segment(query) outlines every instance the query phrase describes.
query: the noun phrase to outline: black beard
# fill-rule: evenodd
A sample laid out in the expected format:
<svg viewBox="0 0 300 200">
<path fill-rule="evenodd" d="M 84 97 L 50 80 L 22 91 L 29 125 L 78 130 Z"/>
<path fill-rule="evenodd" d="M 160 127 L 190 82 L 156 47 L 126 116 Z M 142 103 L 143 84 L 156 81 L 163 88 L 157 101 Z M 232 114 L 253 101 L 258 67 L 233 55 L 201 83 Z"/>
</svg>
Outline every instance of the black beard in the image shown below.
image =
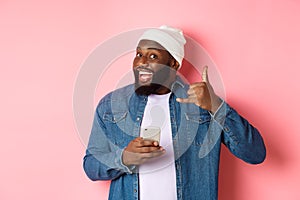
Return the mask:
<svg viewBox="0 0 300 200">
<path fill-rule="evenodd" d="M 159 92 L 166 89 L 170 91 L 170 89 L 162 85 L 154 83 L 152 83 L 149 85 L 141 86 L 137 83 L 135 83 L 135 93 L 139 95 L 144 95 L 148 96 L 152 94 L 159 94 Z"/>
<path fill-rule="evenodd" d="M 151 83 L 147 85 L 143 85 L 139 84 L 139 71 L 135 70 L 132 71 L 134 71 L 135 81 L 135 90 L 136 94 L 141 95 L 145 95 L 147 96 L 151 94 L 159 94 L 160 91 L 171 91 L 170 88 L 170 83 L 168 83 L 168 79 L 170 78 L 171 73 L 173 69 L 172 68 L 168 66 L 169 67 L 164 67 L 160 70 L 154 73 L 152 79 Z"/>
</svg>

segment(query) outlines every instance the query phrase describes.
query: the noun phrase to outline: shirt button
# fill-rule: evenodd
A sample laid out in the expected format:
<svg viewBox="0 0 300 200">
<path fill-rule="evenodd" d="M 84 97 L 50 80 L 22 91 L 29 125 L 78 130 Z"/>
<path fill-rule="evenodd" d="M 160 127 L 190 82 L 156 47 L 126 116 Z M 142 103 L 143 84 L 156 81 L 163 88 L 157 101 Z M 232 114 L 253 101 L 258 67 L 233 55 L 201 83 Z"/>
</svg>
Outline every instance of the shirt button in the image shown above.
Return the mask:
<svg viewBox="0 0 300 200">
<path fill-rule="evenodd" d="M 139 121 L 140 121 L 140 117 L 137 117 L 136 120 Z"/>
<path fill-rule="evenodd" d="M 224 130 L 225 132 L 229 132 L 231 130 L 226 126 L 225 125 Z"/>
<path fill-rule="evenodd" d="M 138 192 L 137 191 L 137 189 L 134 189 L 134 193 Z"/>
</svg>

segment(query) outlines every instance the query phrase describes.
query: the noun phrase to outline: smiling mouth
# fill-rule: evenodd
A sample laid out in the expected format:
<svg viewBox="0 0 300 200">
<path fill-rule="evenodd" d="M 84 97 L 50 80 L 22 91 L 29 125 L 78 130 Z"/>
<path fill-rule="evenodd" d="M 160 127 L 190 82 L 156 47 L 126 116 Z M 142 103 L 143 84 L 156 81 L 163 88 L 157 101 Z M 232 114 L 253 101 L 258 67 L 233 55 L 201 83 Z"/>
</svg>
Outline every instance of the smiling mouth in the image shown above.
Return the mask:
<svg viewBox="0 0 300 200">
<path fill-rule="evenodd" d="M 137 69 L 137 70 L 139 73 L 139 81 L 142 83 L 146 83 L 151 82 L 153 76 L 153 72 L 147 69 Z"/>
</svg>

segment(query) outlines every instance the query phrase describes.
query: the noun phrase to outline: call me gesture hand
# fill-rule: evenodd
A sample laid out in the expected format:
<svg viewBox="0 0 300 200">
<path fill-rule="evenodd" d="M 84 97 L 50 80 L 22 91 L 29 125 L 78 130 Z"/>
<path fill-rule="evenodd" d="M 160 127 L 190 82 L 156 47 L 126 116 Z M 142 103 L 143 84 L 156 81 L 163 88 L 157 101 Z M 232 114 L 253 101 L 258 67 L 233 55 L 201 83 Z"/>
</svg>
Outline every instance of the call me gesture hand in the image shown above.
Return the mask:
<svg viewBox="0 0 300 200">
<path fill-rule="evenodd" d="M 198 82 L 191 84 L 188 91 L 187 90 L 188 98 L 178 98 L 175 100 L 181 103 L 193 103 L 198 106 L 213 113 L 215 113 L 219 107 L 221 105 L 222 101 L 215 93 L 209 81 L 208 76 L 208 68 L 206 65 L 202 73 L 202 82 Z"/>
</svg>

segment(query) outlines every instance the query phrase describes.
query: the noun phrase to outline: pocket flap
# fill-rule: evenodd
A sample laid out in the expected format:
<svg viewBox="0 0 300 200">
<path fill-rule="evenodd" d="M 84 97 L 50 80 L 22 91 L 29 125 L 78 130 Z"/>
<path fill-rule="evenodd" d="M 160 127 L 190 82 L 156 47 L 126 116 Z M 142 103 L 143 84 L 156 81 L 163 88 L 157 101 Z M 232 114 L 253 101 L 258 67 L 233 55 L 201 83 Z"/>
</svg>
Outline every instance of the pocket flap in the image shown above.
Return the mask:
<svg viewBox="0 0 300 200">
<path fill-rule="evenodd" d="M 109 121 L 113 123 L 117 123 L 123 119 L 126 118 L 127 114 L 127 112 L 117 112 L 113 113 L 104 113 L 103 119 Z"/>
<path fill-rule="evenodd" d="M 192 121 L 200 124 L 210 121 L 211 118 L 210 115 L 206 114 L 194 113 L 185 113 L 186 118 L 188 121 Z"/>
</svg>

